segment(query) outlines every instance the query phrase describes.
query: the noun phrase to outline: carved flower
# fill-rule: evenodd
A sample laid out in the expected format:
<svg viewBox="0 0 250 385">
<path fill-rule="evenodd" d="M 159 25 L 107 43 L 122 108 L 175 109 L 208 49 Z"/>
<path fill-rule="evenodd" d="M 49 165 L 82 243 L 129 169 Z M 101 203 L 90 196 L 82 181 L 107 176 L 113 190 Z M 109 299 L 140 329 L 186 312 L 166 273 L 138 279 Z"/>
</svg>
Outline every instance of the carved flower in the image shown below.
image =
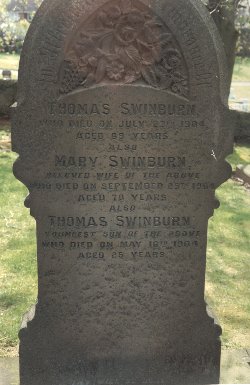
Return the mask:
<svg viewBox="0 0 250 385">
<path fill-rule="evenodd" d="M 169 59 L 168 61 L 171 68 L 173 69 L 177 69 L 179 66 L 181 62 L 181 60 L 180 56 L 174 55 L 172 55 Z"/>
<path fill-rule="evenodd" d="M 95 49 L 95 44 L 93 40 L 85 35 L 86 34 L 82 33 L 80 35 L 80 40 L 79 38 L 75 46 L 75 50 L 78 55 L 78 56 L 82 56 L 86 55 L 86 52 L 93 52 Z"/>
<path fill-rule="evenodd" d="M 172 86 L 172 90 L 173 92 L 181 95 L 186 96 L 188 95 L 188 82 L 186 78 L 181 78 L 183 79 L 179 79 L 179 81 L 176 81 Z"/>
<path fill-rule="evenodd" d="M 106 12 L 107 16 L 112 20 L 116 20 L 120 17 L 122 13 L 120 8 L 117 6 L 113 6 L 109 8 Z"/>
<path fill-rule="evenodd" d="M 92 18 L 84 24 L 73 39 L 74 43 L 68 51 L 66 59 L 60 71 L 62 82 L 62 92 L 67 93 L 80 86 L 87 88 L 110 81 L 117 82 L 121 81 L 128 85 L 142 80 L 152 87 L 168 90 L 183 96 L 188 96 L 188 80 L 183 58 L 171 34 L 159 18 L 153 16 L 150 10 L 145 12 L 141 9 L 137 9 L 132 0 L 121 0 L 115 4 L 103 8 Z"/>
<path fill-rule="evenodd" d="M 123 26 L 120 30 L 117 36 L 117 37 L 120 41 L 122 43 L 125 45 L 129 45 L 134 42 L 137 36 L 137 31 L 132 28 L 128 26 Z"/>
<path fill-rule="evenodd" d="M 144 14 L 135 9 L 132 9 L 127 15 L 127 19 L 130 25 L 134 27 L 134 28 L 141 29 L 141 28 L 145 23 L 145 19 Z"/>
<path fill-rule="evenodd" d="M 90 56 L 88 59 L 88 64 L 92 67 L 96 68 L 98 64 L 98 58 L 95 56 Z"/>
<path fill-rule="evenodd" d="M 108 63 L 106 67 L 106 72 L 109 79 L 117 81 L 123 78 L 125 72 L 125 68 L 123 64 L 121 62 L 117 61 L 113 61 L 109 63 Z"/>
<path fill-rule="evenodd" d="M 163 52 L 162 64 L 165 69 L 169 70 L 174 71 L 178 69 L 181 63 L 181 56 L 178 50 L 174 49 L 169 49 Z"/>
<path fill-rule="evenodd" d="M 99 12 L 99 19 L 103 26 L 106 27 L 113 27 L 116 21 L 121 15 L 122 14 L 121 9 L 117 6 L 113 6 L 104 11 Z"/>
<path fill-rule="evenodd" d="M 139 11 L 133 10 L 133 11 L 120 17 L 116 25 L 115 30 L 115 36 L 119 43 L 125 46 L 128 46 L 134 43 L 137 38 L 141 32 L 143 28 L 145 23 L 145 19 L 143 15 Z"/>
<path fill-rule="evenodd" d="M 139 79 L 140 79 L 141 75 L 141 71 L 139 70 L 136 71 L 132 69 L 130 69 L 127 71 L 124 81 L 125 79 L 125 84 L 130 84 L 134 82 Z"/>
</svg>

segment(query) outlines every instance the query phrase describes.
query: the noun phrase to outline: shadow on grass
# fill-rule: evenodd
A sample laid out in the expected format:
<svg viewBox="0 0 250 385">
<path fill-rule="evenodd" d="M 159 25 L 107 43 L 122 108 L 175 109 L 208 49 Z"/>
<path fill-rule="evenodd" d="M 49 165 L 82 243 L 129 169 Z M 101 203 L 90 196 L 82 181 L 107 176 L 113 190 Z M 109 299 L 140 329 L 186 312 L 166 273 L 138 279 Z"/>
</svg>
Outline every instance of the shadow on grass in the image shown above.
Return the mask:
<svg viewBox="0 0 250 385">
<path fill-rule="evenodd" d="M 25 294 L 26 293 L 21 293 L 17 294 L 16 292 L 12 293 L 6 293 L 0 294 L 0 308 L 5 309 L 7 309 L 13 306 L 16 306 L 23 302 L 23 297 Z"/>
</svg>

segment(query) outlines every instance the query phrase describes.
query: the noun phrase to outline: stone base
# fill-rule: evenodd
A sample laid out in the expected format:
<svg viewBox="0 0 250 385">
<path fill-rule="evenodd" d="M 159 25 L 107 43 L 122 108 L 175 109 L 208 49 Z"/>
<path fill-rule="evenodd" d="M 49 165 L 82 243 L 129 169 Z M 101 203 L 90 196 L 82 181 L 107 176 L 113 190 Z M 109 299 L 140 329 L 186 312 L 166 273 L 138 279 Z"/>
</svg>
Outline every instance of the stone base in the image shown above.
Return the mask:
<svg viewBox="0 0 250 385">
<path fill-rule="evenodd" d="M 181 361 L 174 358 L 172 362 L 165 363 L 151 362 L 150 366 L 146 367 L 146 362 L 141 362 L 134 360 L 138 362 L 129 362 L 125 363 L 116 361 L 114 368 L 106 369 L 114 365 L 114 361 L 108 361 L 104 364 L 99 362 L 86 363 L 81 360 L 67 367 L 54 366 L 46 369 L 47 371 L 38 372 L 32 371 L 32 367 L 25 366 L 27 370 L 21 370 L 21 381 L 20 385 L 110 385 L 178 385 L 219 384 L 219 368 L 207 357 L 204 356 L 192 362 L 185 361 L 184 356 Z"/>
<path fill-rule="evenodd" d="M 220 375 L 220 355 L 221 349 L 219 340 L 215 341 L 212 347 L 211 343 L 204 347 L 204 353 L 200 354 L 191 348 L 189 354 L 175 354 L 162 356 L 158 355 L 154 355 L 145 357 L 139 357 L 135 356 L 129 359 L 109 356 L 106 360 L 100 359 L 92 360 L 84 359 L 84 347 L 81 353 L 77 353 L 70 349 L 63 355 L 61 349 L 55 350 L 51 349 L 48 341 L 47 352 L 43 348 L 43 343 L 40 350 L 37 341 L 32 345 L 24 343 L 25 337 L 20 346 L 20 385 L 134 385 L 179 385 L 218 384 Z M 70 351 L 72 354 L 70 359 L 69 357 Z"/>
<path fill-rule="evenodd" d="M 221 373 L 220 384 L 249 384 L 250 372 L 249 363 L 250 365 L 250 351 L 245 349 L 239 350 L 226 350 L 222 350 L 221 369 Z M 0 385 L 15 385 L 19 384 L 19 357 L 10 358 L 0 358 Z"/>
<path fill-rule="evenodd" d="M 131 342 L 131 346 L 125 345 L 125 341 L 121 340 L 119 345 L 112 336 L 104 341 L 102 336 L 97 341 L 99 347 L 89 346 L 83 341 L 76 338 L 79 334 L 76 328 L 74 333 L 70 332 L 70 340 L 67 340 L 66 331 L 59 330 L 59 324 L 49 320 L 49 316 L 44 316 L 45 309 L 41 309 L 37 306 L 32 308 L 30 312 L 26 314 L 19 334 L 20 340 L 20 385 L 194 385 L 219 384 L 220 368 L 221 344 L 220 339 L 221 327 L 214 323 L 214 318 L 209 307 L 204 317 L 198 320 L 193 318 L 193 326 L 179 336 L 182 336 L 177 340 L 171 334 L 170 329 L 166 326 L 165 335 L 159 340 L 155 340 L 143 330 L 143 350 L 140 345 L 141 340 L 134 330 L 134 338 Z M 108 350 L 107 345 L 112 339 L 112 344 Z M 90 339 L 95 341 L 96 334 Z M 181 325 L 172 325 L 176 329 Z M 182 324 L 180 329 L 186 330 Z M 156 342 L 154 346 L 149 344 Z"/>
</svg>

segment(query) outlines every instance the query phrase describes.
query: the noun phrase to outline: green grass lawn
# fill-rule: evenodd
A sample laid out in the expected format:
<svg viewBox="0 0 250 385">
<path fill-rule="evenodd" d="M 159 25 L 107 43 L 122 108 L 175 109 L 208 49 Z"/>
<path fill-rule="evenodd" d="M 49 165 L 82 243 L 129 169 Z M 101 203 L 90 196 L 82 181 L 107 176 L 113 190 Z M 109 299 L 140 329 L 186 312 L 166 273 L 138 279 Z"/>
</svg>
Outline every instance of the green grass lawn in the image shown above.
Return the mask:
<svg viewBox="0 0 250 385">
<path fill-rule="evenodd" d="M 241 164 L 245 165 L 250 164 L 250 144 L 237 144 L 234 149 L 234 153 L 229 156 L 228 156 L 227 160 L 231 165 L 233 169 L 234 172 L 235 170 L 237 165 Z"/>
<path fill-rule="evenodd" d="M 240 59 L 242 58 L 236 58 L 235 66 L 234 68 L 233 81 L 246 81 L 250 82 L 250 58 Z"/>
<path fill-rule="evenodd" d="M 0 68 L 5 69 L 14 70 L 18 70 L 19 63 L 20 57 L 19 55 L 13 54 L 5 54 L 1 53 L 0 56 Z"/>
<path fill-rule="evenodd" d="M 17 333 L 20 323 L 21 317 L 29 308 L 30 304 L 35 303 L 37 287 L 36 266 L 35 229 L 34 221 L 29 215 L 29 211 L 24 207 L 23 202 L 27 192 L 26 188 L 12 176 L 12 163 L 16 159 L 16 155 L 9 152 L 0 152 L 0 205 L 1 209 L 0 214 L 0 355 L 9 355 L 16 354 L 17 350 Z"/>
<path fill-rule="evenodd" d="M 249 321 L 250 307 L 249 284 L 250 258 L 250 228 L 249 224 L 250 216 L 249 212 L 250 202 L 250 193 L 245 190 L 246 189 L 232 181 L 229 181 L 218 189 L 217 196 L 221 203 L 220 209 L 216 210 L 213 218 L 211 218 L 209 225 L 209 237 L 207 259 L 207 297 L 208 301 L 218 318 L 223 330 L 223 337 L 222 335 L 223 346 L 229 348 L 249 348 Z"/>
<path fill-rule="evenodd" d="M 237 102 L 241 101 L 244 99 L 248 99 L 248 104 L 250 105 L 250 86 L 241 86 L 237 84 L 238 85 L 233 84 L 231 88 L 231 93 L 230 95 L 234 97 Z M 234 102 L 233 99 L 230 98 L 230 104 L 232 103 L 234 106 Z M 232 108 L 235 109 L 236 109 L 236 107 Z M 250 107 L 249 108 L 248 112 L 249 110 L 250 112 Z"/>
<path fill-rule="evenodd" d="M 247 333 L 250 302 L 250 297 L 247 293 L 248 288 L 250 247 L 248 239 L 250 238 L 250 229 L 247 223 L 249 219 L 250 193 L 243 187 L 230 180 L 218 189 L 217 194 L 221 202 L 221 208 L 215 211 L 214 217 L 210 220 L 207 269 L 207 297 L 213 308 L 223 328 L 223 346 L 227 348 L 244 348 L 248 347 Z M 16 159 L 16 155 L 10 152 L 0 152 L 0 204 L 1 208 L 0 221 L 0 340 L 0 356 L 13 355 L 17 354 L 18 332 L 22 316 L 36 300 L 37 290 L 35 231 L 35 223 L 29 214 L 29 210 L 23 207 L 23 202 L 27 193 L 26 188 L 12 176 L 12 163 Z M 239 163 L 250 163 L 250 148 L 242 145 L 235 148 L 234 154 L 229 158 L 233 166 Z"/>
<path fill-rule="evenodd" d="M 233 109 L 240 109 L 238 103 L 234 103 L 233 97 L 237 102 L 244 100 L 242 99 L 248 99 L 248 112 L 250 109 L 250 86 L 244 86 L 239 83 L 237 84 L 232 84 L 231 90 L 230 103 L 230 107 Z M 234 69 L 233 82 L 250 82 L 250 58 L 243 59 L 237 58 L 236 57 L 236 61 Z"/>
</svg>

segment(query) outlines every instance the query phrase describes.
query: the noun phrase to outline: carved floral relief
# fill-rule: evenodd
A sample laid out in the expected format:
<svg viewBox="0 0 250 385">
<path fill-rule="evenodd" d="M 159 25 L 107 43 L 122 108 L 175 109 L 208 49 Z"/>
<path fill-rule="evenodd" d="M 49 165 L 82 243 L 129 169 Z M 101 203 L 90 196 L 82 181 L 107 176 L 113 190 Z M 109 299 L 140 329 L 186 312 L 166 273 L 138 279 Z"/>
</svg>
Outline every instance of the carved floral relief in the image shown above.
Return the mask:
<svg viewBox="0 0 250 385">
<path fill-rule="evenodd" d="M 60 71 L 60 93 L 66 94 L 80 87 L 87 88 L 101 84 L 145 84 L 155 88 L 166 90 L 184 97 L 188 97 L 188 76 L 185 61 L 171 33 L 160 19 L 149 9 L 145 11 L 138 8 L 138 2 L 126 2 L 122 1 L 110 2 L 96 12 L 75 34 L 67 48 L 65 58 Z"/>
</svg>

